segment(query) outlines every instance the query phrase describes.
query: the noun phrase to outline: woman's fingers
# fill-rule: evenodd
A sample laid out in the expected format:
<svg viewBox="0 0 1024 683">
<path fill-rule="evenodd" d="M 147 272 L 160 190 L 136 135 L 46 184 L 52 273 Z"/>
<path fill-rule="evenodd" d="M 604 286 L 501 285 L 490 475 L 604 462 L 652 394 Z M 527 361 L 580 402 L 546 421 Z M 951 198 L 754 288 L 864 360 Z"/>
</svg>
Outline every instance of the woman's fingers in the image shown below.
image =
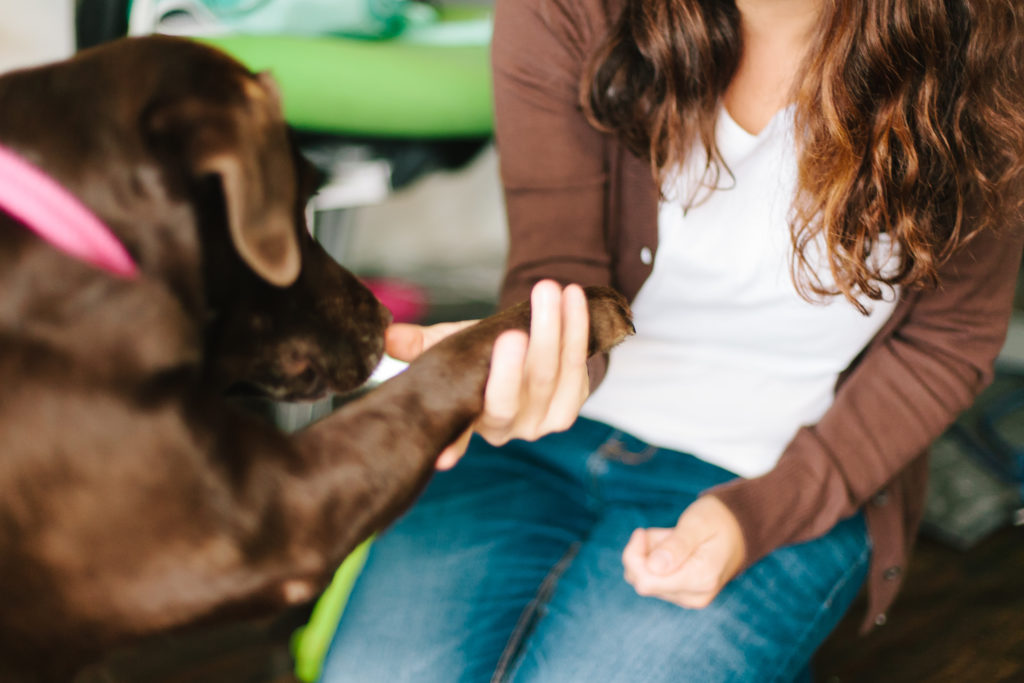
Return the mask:
<svg viewBox="0 0 1024 683">
<path fill-rule="evenodd" d="M 745 557 L 745 542 L 737 520 L 731 511 L 714 496 L 706 494 L 685 509 L 674 528 L 652 528 L 636 531 L 623 552 L 624 576 L 639 595 L 656 597 L 689 608 L 704 608 L 713 600 L 738 571 Z M 634 539 L 644 539 L 644 548 Z"/>
<path fill-rule="evenodd" d="M 575 420 L 583 403 L 589 394 L 589 377 L 586 363 L 589 340 L 589 315 L 586 298 L 582 289 L 576 285 L 569 285 L 564 291 L 561 304 L 562 334 L 558 381 L 545 418 L 540 427 L 541 432 L 563 431 L 569 428 Z"/>
<path fill-rule="evenodd" d="M 443 450 L 436 462 L 434 467 L 438 470 L 448 470 L 455 466 L 465 453 L 474 430 L 471 428 L 463 432 L 458 439 Z"/>
<path fill-rule="evenodd" d="M 531 315 L 530 336 L 523 375 L 523 393 L 518 420 L 519 424 L 525 431 L 526 438 L 537 438 L 540 427 L 547 415 L 551 401 L 560 379 L 562 339 L 563 334 L 562 303 L 563 293 L 561 287 L 553 281 L 541 281 L 531 291 Z"/>
<path fill-rule="evenodd" d="M 528 338 L 522 333 L 506 332 L 495 342 L 490 373 L 485 394 L 484 412 L 476 423 L 476 430 L 491 444 L 500 445 L 513 438 L 532 440 L 554 431 L 562 431 L 571 426 L 588 394 L 589 382 L 586 365 L 589 330 L 587 300 L 581 287 L 572 284 L 564 290 L 554 281 L 541 281 L 531 291 L 531 330 Z"/>
<path fill-rule="evenodd" d="M 627 582 L 634 586 L 637 579 L 638 572 L 638 568 L 642 567 L 648 553 L 647 530 L 643 528 L 637 528 L 632 533 L 623 551 L 622 560 L 624 571 L 624 576 Z"/>
<path fill-rule="evenodd" d="M 701 608 L 709 604 L 720 588 L 713 573 L 708 576 L 713 567 L 709 566 L 703 554 L 706 548 L 691 552 L 687 549 L 680 549 L 671 560 L 657 571 L 652 571 L 652 564 L 657 564 L 658 553 L 673 542 L 674 530 L 663 528 L 636 529 L 623 552 L 624 578 L 640 596 L 658 598 L 687 608 Z"/>
<path fill-rule="evenodd" d="M 508 441 L 513 433 L 520 410 L 521 391 L 525 361 L 529 342 L 527 335 L 518 329 L 502 333 L 496 340 L 492 353 L 491 369 L 485 390 L 484 410 L 476 423 L 476 430 L 491 444 L 500 445 Z"/>
<path fill-rule="evenodd" d="M 576 418 L 590 387 L 586 365 L 589 336 L 588 306 L 584 292 L 577 284 L 562 289 L 555 281 L 546 280 L 538 283 L 531 292 L 531 327 L 529 337 L 521 330 L 505 331 L 495 340 L 484 398 L 484 410 L 473 427 L 442 452 L 436 463 L 437 469 L 448 469 L 455 465 L 464 453 L 472 431 L 477 431 L 491 444 L 500 445 L 513 438 L 535 439 L 548 433 L 567 429 Z M 394 323 L 386 330 L 385 347 L 387 353 L 398 360 L 411 361 L 440 340 L 475 323 L 471 320 L 427 326 Z"/>
<path fill-rule="evenodd" d="M 571 426 L 589 392 L 589 381 L 586 364 L 589 339 L 589 317 L 587 300 L 582 288 L 573 284 L 563 289 L 554 281 L 546 280 L 538 283 L 531 292 L 531 312 L 530 335 L 515 330 L 502 333 L 496 340 L 492 352 L 490 371 L 485 391 L 483 412 L 474 425 L 476 431 L 493 445 L 500 445 L 514 438 L 533 440 L 551 432 L 565 430 Z M 394 326 L 396 351 L 416 352 L 418 341 L 421 348 L 429 346 L 431 335 L 456 331 L 439 325 L 410 331 Z M 414 338 L 418 333 L 422 339 L 405 339 L 403 334 Z"/>
<path fill-rule="evenodd" d="M 476 323 L 476 319 L 457 322 L 441 323 L 429 326 L 423 326 L 405 323 L 395 323 L 389 326 L 385 333 L 385 351 L 395 359 L 408 362 L 412 361 L 424 351 L 446 337 Z"/>
<path fill-rule="evenodd" d="M 387 354 L 399 360 L 408 361 L 418 356 L 423 350 L 423 326 L 405 323 L 393 323 L 385 330 L 385 350 Z"/>
</svg>

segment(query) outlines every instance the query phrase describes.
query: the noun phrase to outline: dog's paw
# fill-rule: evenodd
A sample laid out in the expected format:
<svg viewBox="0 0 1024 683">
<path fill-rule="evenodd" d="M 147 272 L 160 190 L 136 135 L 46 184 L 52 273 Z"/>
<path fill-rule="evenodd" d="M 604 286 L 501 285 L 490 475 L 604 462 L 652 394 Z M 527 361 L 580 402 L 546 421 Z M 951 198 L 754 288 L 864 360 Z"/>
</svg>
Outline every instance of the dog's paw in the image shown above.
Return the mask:
<svg viewBox="0 0 1024 683">
<path fill-rule="evenodd" d="M 611 288 L 599 286 L 591 286 L 584 289 L 588 302 L 590 325 L 590 341 L 588 350 L 590 354 L 607 351 L 635 332 L 628 301 L 620 294 Z"/>
<path fill-rule="evenodd" d="M 429 351 L 430 355 L 450 354 L 460 359 L 460 363 L 464 368 L 469 358 L 475 358 L 484 363 L 484 369 L 489 363 L 492 344 L 501 332 L 512 329 L 518 329 L 529 332 L 531 325 L 531 307 L 529 301 L 524 301 L 507 308 L 444 340 Z M 607 351 L 635 332 L 628 302 L 622 295 L 610 288 L 602 286 L 590 286 L 584 288 L 588 304 L 590 337 L 588 347 L 588 355 Z"/>
</svg>

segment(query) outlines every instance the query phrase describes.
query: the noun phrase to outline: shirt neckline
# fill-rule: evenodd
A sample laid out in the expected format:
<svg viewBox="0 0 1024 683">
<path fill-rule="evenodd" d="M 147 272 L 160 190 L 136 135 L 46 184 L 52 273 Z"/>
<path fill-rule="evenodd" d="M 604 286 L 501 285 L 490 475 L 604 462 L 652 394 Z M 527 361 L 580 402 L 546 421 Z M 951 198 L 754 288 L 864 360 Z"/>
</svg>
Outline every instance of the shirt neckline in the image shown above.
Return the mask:
<svg viewBox="0 0 1024 683">
<path fill-rule="evenodd" d="M 778 109 L 759 132 L 755 133 L 749 131 L 736 121 L 723 103 L 720 107 L 720 113 L 719 120 L 725 124 L 731 131 L 745 139 L 755 141 L 760 140 L 769 135 L 781 119 L 788 118 L 789 114 L 793 111 L 795 105 L 789 105 L 785 107 Z"/>
</svg>

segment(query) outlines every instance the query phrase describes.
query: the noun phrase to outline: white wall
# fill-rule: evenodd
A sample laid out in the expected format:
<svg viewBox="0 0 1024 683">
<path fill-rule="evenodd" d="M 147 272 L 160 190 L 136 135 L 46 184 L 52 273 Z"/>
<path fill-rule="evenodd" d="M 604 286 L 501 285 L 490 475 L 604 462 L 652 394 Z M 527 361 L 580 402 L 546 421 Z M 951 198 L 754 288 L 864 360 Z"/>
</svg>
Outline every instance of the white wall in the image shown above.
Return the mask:
<svg viewBox="0 0 1024 683">
<path fill-rule="evenodd" d="M 499 180 L 497 157 L 494 147 L 488 147 L 466 167 L 456 172 L 434 173 L 395 193 L 379 204 L 356 209 L 347 247 L 339 259 L 352 269 L 362 272 L 370 271 L 410 278 L 438 289 L 459 289 L 471 298 L 483 294 L 496 294 L 502 271 L 507 247 L 503 197 Z"/>
<path fill-rule="evenodd" d="M 74 49 L 74 0 L 0 0 L 0 72 L 63 58 L 71 54 Z"/>
</svg>

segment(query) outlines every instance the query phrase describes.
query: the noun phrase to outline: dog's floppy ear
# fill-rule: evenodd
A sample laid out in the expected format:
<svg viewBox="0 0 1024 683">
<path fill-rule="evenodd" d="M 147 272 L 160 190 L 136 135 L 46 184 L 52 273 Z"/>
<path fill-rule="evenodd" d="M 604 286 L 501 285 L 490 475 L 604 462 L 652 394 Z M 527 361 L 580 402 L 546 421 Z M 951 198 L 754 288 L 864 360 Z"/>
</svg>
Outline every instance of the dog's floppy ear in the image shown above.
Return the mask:
<svg viewBox="0 0 1024 683">
<path fill-rule="evenodd" d="M 220 182 L 228 231 L 237 252 L 256 274 L 275 285 L 288 287 L 298 276 L 301 265 L 300 249 L 296 233 L 296 185 L 293 158 L 276 88 L 267 76 L 262 74 L 243 83 L 244 100 L 240 101 L 190 97 L 152 107 L 146 116 L 144 126 L 151 142 L 156 144 L 164 157 L 175 157 L 186 165 L 186 172 L 198 181 L 214 175 Z"/>
<path fill-rule="evenodd" d="M 269 282 L 279 286 L 289 286 L 298 277 L 301 265 L 299 245 L 295 235 L 293 198 L 289 197 L 287 201 L 273 202 L 270 190 L 250 165 L 249 155 L 229 152 L 206 155 L 196 167 L 199 173 L 218 175 L 223 192 L 230 236 L 239 255 L 257 274 Z"/>
</svg>

